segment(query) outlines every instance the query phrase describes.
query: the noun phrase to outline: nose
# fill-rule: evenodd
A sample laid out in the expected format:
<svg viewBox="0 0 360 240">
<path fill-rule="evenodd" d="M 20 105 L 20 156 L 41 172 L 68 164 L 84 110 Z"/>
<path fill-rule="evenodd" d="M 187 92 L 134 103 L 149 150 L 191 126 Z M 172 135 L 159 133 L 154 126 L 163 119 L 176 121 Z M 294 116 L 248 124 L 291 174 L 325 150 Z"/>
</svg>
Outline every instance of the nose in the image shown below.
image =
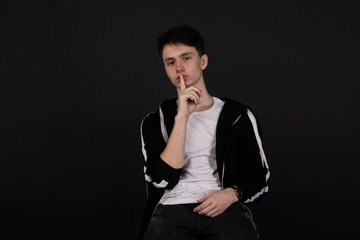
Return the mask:
<svg viewBox="0 0 360 240">
<path fill-rule="evenodd" d="M 177 62 L 176 69 L 177 73 L 180 73 L 184 71 L 184 69 L 181 63 Z"/>
</svg>

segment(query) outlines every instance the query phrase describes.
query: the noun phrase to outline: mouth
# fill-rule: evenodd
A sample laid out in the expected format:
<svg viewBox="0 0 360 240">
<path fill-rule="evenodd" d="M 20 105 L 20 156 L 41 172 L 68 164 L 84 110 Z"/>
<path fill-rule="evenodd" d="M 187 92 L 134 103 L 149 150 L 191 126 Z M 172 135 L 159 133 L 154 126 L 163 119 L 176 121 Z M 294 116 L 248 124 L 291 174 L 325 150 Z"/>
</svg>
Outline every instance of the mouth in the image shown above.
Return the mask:
<svg viewBox="0 0 360 240">
<path fill-rule="evenodd" d="M 188 76 L 187 75 L 183 75 L 184 80 L 186 80 Z M 179 76 L 175 79 L 179 81 L 180 80 L 180 76 Z"/>
</svg>

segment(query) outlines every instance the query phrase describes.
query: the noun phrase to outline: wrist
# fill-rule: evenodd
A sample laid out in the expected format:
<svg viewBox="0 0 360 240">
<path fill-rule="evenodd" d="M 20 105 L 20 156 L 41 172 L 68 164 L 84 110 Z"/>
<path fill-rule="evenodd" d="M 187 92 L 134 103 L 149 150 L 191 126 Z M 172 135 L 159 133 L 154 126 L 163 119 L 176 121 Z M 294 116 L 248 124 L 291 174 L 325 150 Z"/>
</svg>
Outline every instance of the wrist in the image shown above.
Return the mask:
<svg viewBox="0 0 360 240">
<path fill-rule="evenodd" d="M 189 116 L 178 113 L 175 117 L 175 121 L 178 122 L 182 122 L 183 121 L 187 122 L 187 121 L 189 117 Z"/>
<path fill-rule="evenodd" d="M 235 185 L 231 187 L 230 187 L 233 191 L 238 201 L 240 201 L 242 198 L 242 193 L 240 189 Z"/>
<path fill-rule="evenodd" d="M 240 201 L 242 198 L 242 193 L 240 189 L 235 185 L 228 188 L 229 189 L 230 189 L 236 198 L 236 201 Z"/>
<path fill-rule="evenodd" d="M 231 197 L 232 198 L 232 202 L 234 202 L 238 201 L 238 197 L 237 197 L 235 192 L 233 188 L 231 187 L 229 187 L 224 190 L 227 191 Z"/>
</svg>

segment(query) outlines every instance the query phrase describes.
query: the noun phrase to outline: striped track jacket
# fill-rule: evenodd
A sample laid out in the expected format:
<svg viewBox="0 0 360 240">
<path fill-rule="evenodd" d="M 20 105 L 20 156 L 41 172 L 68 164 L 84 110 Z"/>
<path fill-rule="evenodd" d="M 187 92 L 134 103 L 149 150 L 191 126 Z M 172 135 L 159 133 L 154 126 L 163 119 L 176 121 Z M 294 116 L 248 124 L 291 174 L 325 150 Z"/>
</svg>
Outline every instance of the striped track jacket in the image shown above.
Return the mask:
<svg viewBox="0 0 360 240">
<path fill-rule="evenodd" d="M 237 185 L 243 194 L 242 202 L 247 203 L 252 202 L 258 199 L 268 191 L 268 187 L 267 182 L 270 175 L 268 164 L 263 150 L 260 127 L 256 119 L 250 109 L 241 103 L 235 101 L 228 98 L 221 98 L 225 103 L 219 117 L 216 132 L 216 158 L 219 176 L 223 189 Z M 146 230 L 153 212 L 156 206 L 163 194 L 165 189 L 172 189 L 178 182 L 183 169 L 173 169 L 161 159 L 160 155 L 166 146 L 169 135 L 171 133 L 177 111 L 176 99 L 163 101 L 156 112 L 150 113 L 144 118 L 141 124 L 141 131 L 142 151 L 144 159 L 144 171 L 146 183 L 146 192 L 147 200 L 140 228 L 140 239 Z"/>
</svg>

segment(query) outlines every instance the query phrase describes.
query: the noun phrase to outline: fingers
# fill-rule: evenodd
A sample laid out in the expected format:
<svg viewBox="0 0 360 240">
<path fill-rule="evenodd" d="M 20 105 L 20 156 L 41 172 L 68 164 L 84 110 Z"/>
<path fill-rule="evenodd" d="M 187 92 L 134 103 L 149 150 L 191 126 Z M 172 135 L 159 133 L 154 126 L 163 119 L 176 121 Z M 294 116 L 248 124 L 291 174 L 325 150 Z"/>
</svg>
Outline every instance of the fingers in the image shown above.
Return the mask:
<svg viewBox="0 0 360 240">
<path fill-rule="evenodd" d="M 206 216 L 213 218 L 221 214 L 223 212 L 219 212 L 221 211 L 217 208 L 216 208 L 212 210 L 207 213 Z"/>
<path fill-rule="evenodd" d="M 228 195 L 225 194 L 226 192 L 222 190 L 218 191 L 216 191 L 208 194 L 202 198 L 196 201 L 201 204 L 192 210 L 201 215 L 205 215 L 212 218 L 217 216 L 223 213 L 233 202 L 228 200 Z"/>
<path fill-rule="evenodd" d="M 202 95 L 202 94 L 201 90 L 195 87 L 191 86 L 187 88 L 183 91 L 181 92 L 186 92 L 191 91 L 196 92 L 197 95 L 201 97 Z"/>
<path fill-rule="evenodd" d="M 191 86 L 187 88 L 186 87 L 184 78 L 182 74 L 179 74 L 180 80 L 180 92 L 183 97 L 185 97 L 185 100 L 192 100 L 194 103 L 199 104 L 200 104 L 200 98 L 202 95 L 201 90 L 195 87 Z"/>
<path fill-rule="evenodd" d="M 191 86 L 188 88 L 186 88 L 185 82 L 184 78 L 182 74 L 179 74 L 180 78 L 180 88 L 181 92 L 184 92 L 185 90 L 189 91 L 190 90 L 194 91 L 200 96 L 202 96 L 202 94 L 201 90 L 192 86 Z"/>
<path fill-rule="evenodd" d="M 220 207 L 216 204 L 212 203 L 209 203 L 200 208 L 197 208 L 201 206 L 199 206 L 193 210 L 196 212 L 201 215 L 205 215 L 209 217 L 215 217 L 222 213 L 222 211 Z"/>
<path fill-rule="evenodd" d="M 214 194 L 214 192 L 212 192 L 206 195 L 202 198 L 198 200 L 196 200 L 200 203 L 203 202 Z"/>
<path fill-rule="evenodd" d="M 212 203 L 212 201 L 205 201 L 208 199 L 213 195 L 213 191 L 212 193 L 210 193 L 206 195 L 202 198 L 198 200 L 197 201 L 201 204 L 194 209 L 194 212 L 199 212 L 203 210 L 204 209 L 208 208 Z"/>
<path fill-rule="evenodd" d="M 183 98 L 184 96 L 185 100 L 192 100 L 194 103 L 199 104 L 200 104 L 200 98 L 197 94 L 197 93 L 191 91 L 189 92 L 183 93 L 182 96 Z"/>
<path fill-rule="evenodd" d="M 201 92 L 202 91 L 194 87 L 189 87 L 180 93 L 179 97 L 180 97 L 185 100 L 192 100 L 194 103 L 199 104 L 200 102 Z"/>
<path fill-rule="evenodd" d="M 185 82 L 183 77 L 181 73 L 180 75 L 180 87 L 181 91 L 184 91 L 186 88 Z"/>
<path fill-rule="evenodd" d="M 220 205 L 213 202 L 207 201 L 206 201 L 200 205 L 193 210 L 195 212 L 201 215 L 205 215 L 212 218 L 217 216 L 221 214 L 226 208 L 221 207 Z"/>
<path fill-rule="evenodd" d="M 197 214 L 205 215 L 209 212 L 213 210 L 215 206 L 213 206 L 211 202 L 205 202 L 203 203 L 194 209 L 193 211 L 199 213 Z"/>
</svg>

